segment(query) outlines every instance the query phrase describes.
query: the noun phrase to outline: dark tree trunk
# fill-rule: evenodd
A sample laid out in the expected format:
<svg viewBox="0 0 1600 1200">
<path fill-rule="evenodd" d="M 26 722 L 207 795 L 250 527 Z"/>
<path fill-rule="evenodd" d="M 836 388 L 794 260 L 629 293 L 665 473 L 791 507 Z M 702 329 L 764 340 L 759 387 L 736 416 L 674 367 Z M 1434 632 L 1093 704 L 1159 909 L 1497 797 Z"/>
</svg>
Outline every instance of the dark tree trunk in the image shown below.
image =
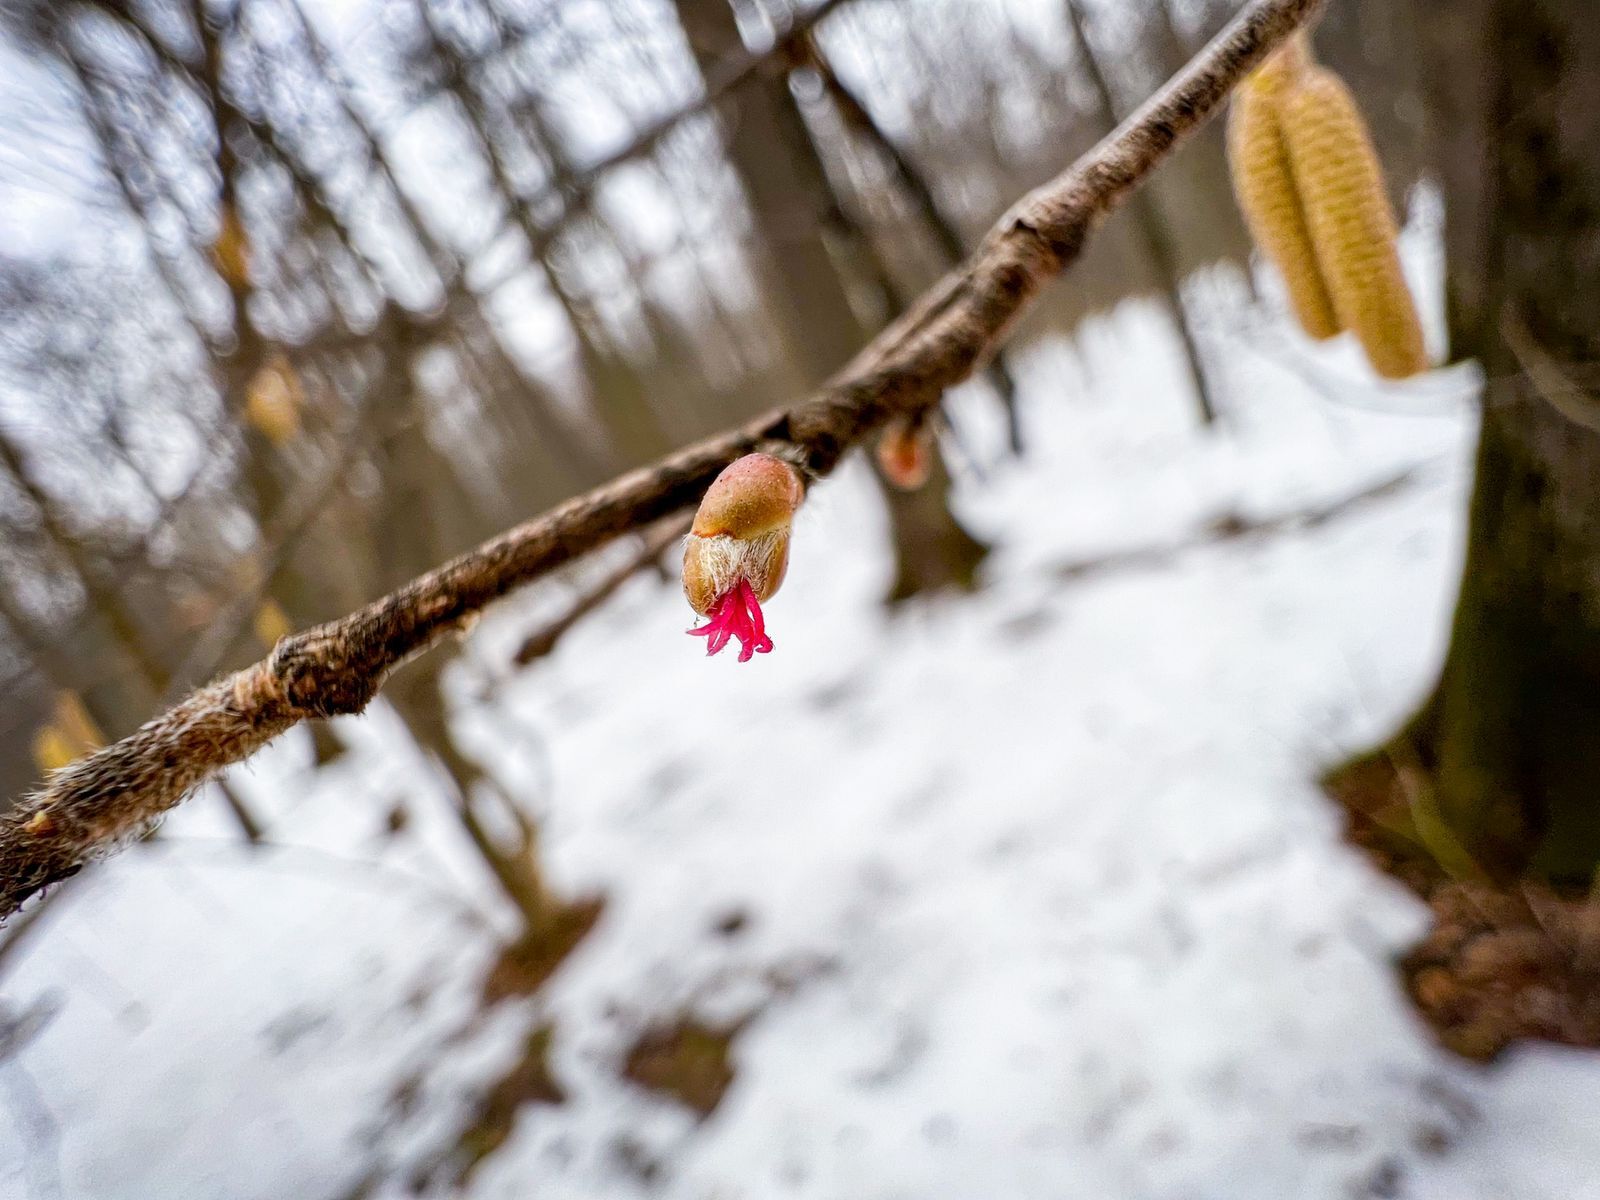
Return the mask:
<svg viewBox="0 0 1600 1200">
<path fill-rule="evenodd" d="M 1210 425 L 1216 420 L 1216 409 L 1195 333 L 1181 294 L 1182 275 L 1175 238 L 1153 191 L 1137 192 L 1127 205 L 1140 241 L 1182 347 L 1191 377 L 1201 424 Z M 1115 129 L 1121 119 L 1113 90 L 1088 35 L 1079 0 L 1068 0 L 1065 8 L 1069 35 L 1094 94 L 1097 118 L 1107 132 Z"/>
<path fill-rule="evenodd" d="M 746 192 L 753 217 L 774 268 L 772 299 L 791 359 L 813 384 L 833 373 L 858 351 L 868 335 L 823 236 L 834 208 L 828 179 L 789 93 L 787 65 L 775 58 L 753 79 L 719 106 L 728 157 Z M 707 76 L 715 75 L 722 63 L 744 53 L 731 0 L 676 0 L 678 17 L 698 65 Z"/>
<path fill-rule="evenodd" d="M 1455 354 L 1479 358 L 1487 378 L 1464 576 L 1447 659 L 1435 693 L 1405 735 L 1432 776 L 1438 816 L 1478 863 L 1493 873 L 1589 882 L 1600 864 L 1600 393 L 1585 385 L 1600 357 L 1600 20 L 1594 0 L 1473 0 L 1455 7 L 1449 21 L 1421 21 L 1428 96 L 1434 119 L 1433 159 L 1446 197 L 1451 330 Z"/>
</svg>

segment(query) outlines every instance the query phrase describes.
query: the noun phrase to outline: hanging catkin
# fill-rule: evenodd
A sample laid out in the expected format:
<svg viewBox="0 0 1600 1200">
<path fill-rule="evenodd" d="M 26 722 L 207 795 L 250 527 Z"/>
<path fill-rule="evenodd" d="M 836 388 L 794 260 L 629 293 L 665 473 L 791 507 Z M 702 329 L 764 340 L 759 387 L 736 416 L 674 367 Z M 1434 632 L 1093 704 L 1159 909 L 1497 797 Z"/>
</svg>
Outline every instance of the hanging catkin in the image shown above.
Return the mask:
<svg viewBox="0 0 1600 1200">
<path fill-rule="evenodd" d="M 1282 274 L 1291 307 L 1307 334 L 1319 340 L 1331 338 L 1341 331 L 1332 300 L 1324 283 L 1292 171 L 1279 116 L 1284 95 L 1294 75 L 1305 67 L 1306 48 L 1297 37 L 1240 86 L 1231 102 L 1227 130 L 1228 154 L 1236 195 L 1254 241 Z"/>
<path fill-rule="evenodd" d="M 1386 195 L 1380 164 L 1353 96 L 1336 74 L 1313 66 L 1295 79 L 1284 95 L 1281 121 L 1291 166 L 1323 278 L 1340 325 L 1356 333 L 1374 369 L 1387 379 L 1401 379 L 1426 370 L 1428 366 L 1420 322 L 1398 258 L 1396 222 Z"/>
<path fill-rule="evenodd" d="M 1387 200 L 1381 168 L 1354 97 L 1334 73 L 1313 64 L 1307 39 L 1301 34 L 1269 60 L 1236 91 L 1229 122 L 1229 156 L 1237 196 L 1255 242 L 1282 272 L 1292 308 L 1308 334 L 1321 340 L 1347 329 L 1356 335 L 1375 371 L 1389 379 L 1404 378 L 1428 369 L 1421 327 L 1398 257 L 1396 221 Z"/>
</svg>

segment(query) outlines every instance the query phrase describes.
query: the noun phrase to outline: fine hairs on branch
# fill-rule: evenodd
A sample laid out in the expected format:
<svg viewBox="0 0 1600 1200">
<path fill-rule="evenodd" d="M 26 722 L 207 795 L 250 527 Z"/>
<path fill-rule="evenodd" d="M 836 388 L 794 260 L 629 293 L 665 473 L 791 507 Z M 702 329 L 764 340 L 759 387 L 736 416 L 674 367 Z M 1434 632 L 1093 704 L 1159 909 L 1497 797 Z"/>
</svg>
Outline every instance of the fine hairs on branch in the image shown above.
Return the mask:
<svg viewBox="0 0 1600 1200">
<path fill-rule="evenodd" d="M 847 451 L 891 418 L 923 412 L 987 361 L 1038 291 L 1078 257 L 1090 232 L 1192 133 L 1218 112 L 1234 85 L 1320 10 L 1325 0 L 1253 0 L 1178 76 L 1077 163 L 1021 200 L 997 224 L 978 249 L 810 398 L 688 447 L 573 499 L 430 572 L 345 618 L 290 636 L 265 660 L 199 690 L 131 735 L 51 775 L 38 791 L 0 817 L 0 920 L 45 886 L 74 875 L 86 862 L 137 834 L 229 764 L 240 761 L 303 719 L 361 712 L 397 666 L 450 634 L 462 632 L 488 604 L 615 538 L 692 507 L 723 468 L 745 455 L 762 451 L 798 466 L 811 478 L 827 475 Z"/>
</svg>

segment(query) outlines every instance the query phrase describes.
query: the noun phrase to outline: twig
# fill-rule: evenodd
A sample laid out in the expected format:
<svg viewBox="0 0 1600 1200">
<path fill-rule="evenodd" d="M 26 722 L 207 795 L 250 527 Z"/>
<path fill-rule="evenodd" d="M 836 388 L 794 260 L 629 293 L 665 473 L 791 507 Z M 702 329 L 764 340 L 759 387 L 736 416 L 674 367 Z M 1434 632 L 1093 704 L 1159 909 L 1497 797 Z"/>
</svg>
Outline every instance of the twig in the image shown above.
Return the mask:
<svg viewBox="0 0 1600 1200">
<path fill-rule="evenodd" d="M 1188 535 L 1175 541 L 1126 548 L 1057 563 L 1049 570 L 1059 582 L 1076 582 L 1119 571 L 1161 567 L 1188 551 L 1202 547 L 1314 530 L 1396 495 L 1417 482 L 1421 472 L 1415 466 L 1334 499 L 1313 506 L 1265 516 L 1252 516 L 1233 511 L 1222 512 Z"/>
<path fill-rule="evenodd" d="M 1041 287 L 1077 258 L 1093 228 L 1220 107 L 1234 84 L 1322 6 L 1323 0 L 1254 0 L 1182 73 L 1069 170 L 1021 200 L 995 227 L 975 254 L 810 398 L 688 447 L 576 498 L 435 569 L 350 616 L 286 638 L 268 659 L 202 689 L 126 738 L 50 776 L 43 788 L 0 818 L 0 919 L 41 888 L 75 874 L 89 858 L 141 830 L 226 766 L 241 760 L 303 719 L 360 712 L 373 698 L 390 672 L 412 656 L 469 625 L 491 602 L 625 533 L 645 527 L 695 503 L 718 472 L 732 460 L 757 448 L 780 454 L 815 476 L 827 474 L 853 445 L 893 415 L 921 412 L 986 362 Z"/>
<path fill-rule="evenodd" d="M 666 550 L 688 532 L 690 523 L 686 516 L 663 523 L 661 528 L 647 535 L 634 555 L 620 563 L 616 568 L 575 599 L 563 613 L 527 637 L 513 657 L 516 665 L 527 665 L 551 653 L 563 635 L 584 617 L 599 607 L 636 574 L 658 560 Z"/>
<path fill-rule="evenodd" d="M 898 144 L 886 133 L 865 104 L 839 76 L 813 36 L 809 36 L 800 44 L 804 64 L 816 73 L 847 128 L 856 132 L 881 155 L 905 190 L 946 259 L 947 266 L 961 263 L 968 250 L 958 229 L 942 209 L 931 185 Z M 1013 455 L 1021 456 L 1024 448 L 1018 408 L 1016 383 L 1002 354 L 996 354 L 987 367 L 987 377 L 1005 412 L 1008 443 Z"/>
<path fill-rule="evenodd" d="M 1198 344 L 1182 295 L 1177 246 L 1152 194 L 1144 193 L 1134 199 L 1131 206 L 1133 220 L 1160 287 L 1189 368 L 1201 424 L 1214 425 L 1217 414 Z M 1088 34 L 1079 0 L 1067 0 L 1066 13 L 1075 51 L 1092 86 L 1102 121 L 1109 127 L 1117 124 L 1116 99 Z"/>
<path fill-rule="evenodd" d="M 1592 391 L 1576 384 L 1564 371 L 1560 363 L 1540 347 L 1520 314 L 1508 303 L 1501 312 L 1500 329 L 1502 339 L 1526 374 L 1535 392 L 1569 421 L 1593 432 L 1600 432 L 1600 405 Z"/>
<path fill-rule="evenodd" d="M 532 243 L 536 256 L 568 221 L 586 211 L 597 193 L 601 181 L 613 169 L 650 153 L 689 119 L 716 110 L 723 100 L 741 90 L 775 62 L 792 56 L 794 47 L 802 43 L 821 23 L 847 0 L 825 0 L 810 10 L 798 15 L 779 33 L 773 45 L 762 50 L 748 52 L 721 64 L 707 75 L 701 95 L 639 130 L 627 144 L 587 166 L 562 178 L 560 186 L 534 200 L 535 208 L 556 198 L 562 205 L 559 217 L 546 224 L 545 232 Z"/>
</svg>

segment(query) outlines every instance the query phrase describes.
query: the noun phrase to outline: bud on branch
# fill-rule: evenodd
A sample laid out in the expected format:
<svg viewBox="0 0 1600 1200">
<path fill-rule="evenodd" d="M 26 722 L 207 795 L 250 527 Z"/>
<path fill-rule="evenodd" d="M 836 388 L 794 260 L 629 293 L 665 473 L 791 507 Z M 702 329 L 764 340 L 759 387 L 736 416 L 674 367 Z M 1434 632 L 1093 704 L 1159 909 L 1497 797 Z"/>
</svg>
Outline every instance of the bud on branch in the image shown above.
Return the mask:
<svg viewBox="0 0 1600 1200">
<path fill-rule="evenodd" d="M 740 662 L 747 662 L 756 653 L 769 653 L 774 645 L 766 633 L 761 604 L 776 593 L 786 574 L 792 517 L 804 494 L 796 469 L 768 454 L 751 454 L 732 463 L 715 479 L 702 501 L 685 545 L 682 586 L 693 610 L 709 618 L 706 624 L 688 632 L 708 638 L 707 655 L 715 655 L 734 637 L 741 642 Z"/>
</svg>

